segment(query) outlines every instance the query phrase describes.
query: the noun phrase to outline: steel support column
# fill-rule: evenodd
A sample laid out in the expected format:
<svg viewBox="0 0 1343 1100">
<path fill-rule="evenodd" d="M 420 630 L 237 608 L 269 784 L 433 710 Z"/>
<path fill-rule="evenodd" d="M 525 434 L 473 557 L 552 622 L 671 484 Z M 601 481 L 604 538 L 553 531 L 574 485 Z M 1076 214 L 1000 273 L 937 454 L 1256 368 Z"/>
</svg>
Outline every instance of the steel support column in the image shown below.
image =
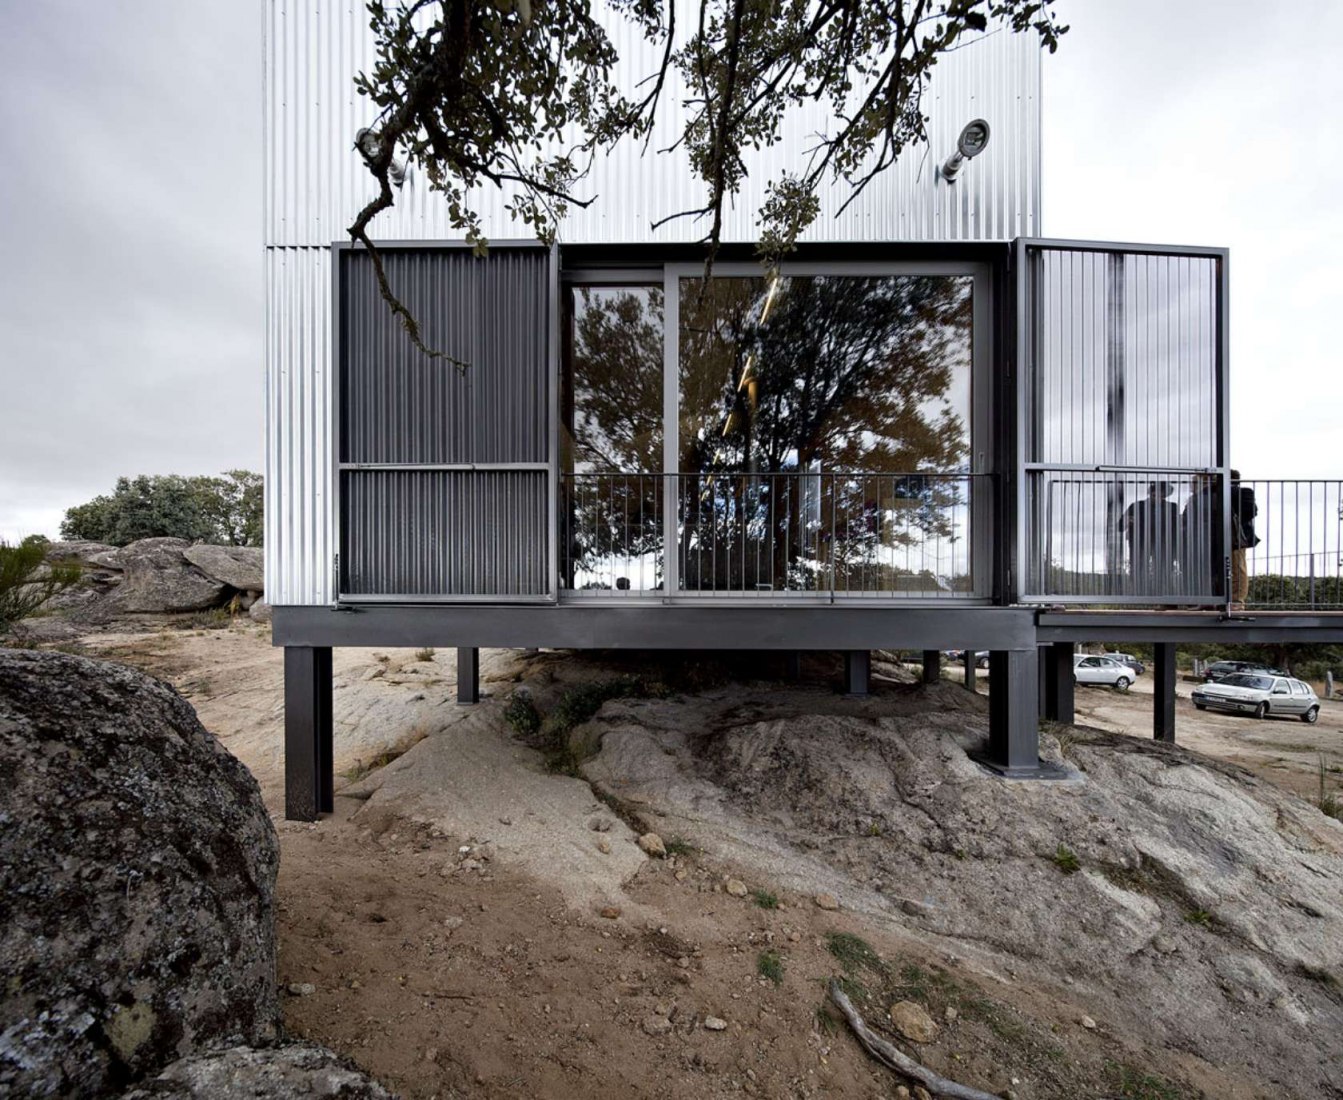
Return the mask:
<svg viewBox="0 0 1343 1100">
<path fill-rule="evenodd" d="M 922 650 L 922 683 L 927 684 L 939 683 L 941 671 L 941 654 L 940 650 Z"/>
<path fill-rule="evenodd" d="M 1038 751 L 1038 651 L 1033 647 L 1026 650 L 990 651 L 990 731 L 985 763 L 1006 777 L 1035 777 L 1041 772 Z"/>
<path fill-rule="evenodd" d="M 792 682 L 801 681 L 801 650 L 790 650 L 784 652 L 784 664 L 783 675 L 785 680 Z"/>
<path fill-rule="evenodd" d="M 870 650 L 846 650 L 845 655 L 844 680 L 845 694 L 853 696 L 864 696 L 869 693 L 870 681 Z"/>
<path fill-rule="evenodd" d="M 480 698 L 479 679 L 479 649 L 474 647 L 462 647 L 457 649 L 457 703 L 462 704 L 477 704 Z"/>
<path fill-rule="evenodd" d="M 964 686 L 972 692 L 976 691 L 977 659 L 977 651 L 970 649 L 964 649 L 962 658 L 964 667 Z"/>
<path fill-rule="evenodd" d="M 1046 713 L 1048 689 L 1047 676 L 1047 670 L 1049 663 L 1047 659 L 1047 646 L 1037 646 L 1037 660 L 1036 664 L 1037 678 L 1037 706 L 1038 714 L 1042 716 Z"/>
<path fill-rule="evenodd" d="M 285 817 L 290 820 L 313 821 L 322 813 L 332 812 L 334 804 L 332 697 L 332 650 L 328 647 L 284 647 Z"/>
<path fill-rule="evenodd" d="M 1065 724 L 1072 724 L 1075 720 L 1074 645 L 1069 642 L 1052 644 L 1041 648 L 1041 656 L 1044 666 L 1044 677 L 1045 687 L 1042 714 L 1045 719 Z"/>
<path fill-rule="evenodd" d="M 1154 677 L 1154 739 L 1168 743 L 1175 743 L 1176 661 L 1176 646 L 1172 643 L 1155 643 L 1154 648 L 1153 673 Z"/>
</svg>

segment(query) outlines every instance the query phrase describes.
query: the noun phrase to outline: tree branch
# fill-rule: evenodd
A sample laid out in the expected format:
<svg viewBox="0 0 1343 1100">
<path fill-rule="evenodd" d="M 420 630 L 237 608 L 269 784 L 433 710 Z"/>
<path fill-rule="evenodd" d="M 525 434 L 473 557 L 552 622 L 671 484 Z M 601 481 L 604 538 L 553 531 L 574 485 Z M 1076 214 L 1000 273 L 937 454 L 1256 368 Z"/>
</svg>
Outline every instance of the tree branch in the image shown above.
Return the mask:
<svg viewBox="0 0 1343 1100">
<path fill-rule="evenodd" d="M 872 1032 L 835 979 L 831 979 L 829 986 L 829 997 L 845 1017 L 860 1044 L 874 1058 L 889 1068 L 917 1081 L 935 1095 L 948 1097 L 952 1100 L 1001 1100 L 996 1095 L 966 1086 L 942 1077 L 906 1055 L 891 1043 Z"/>
</svg>

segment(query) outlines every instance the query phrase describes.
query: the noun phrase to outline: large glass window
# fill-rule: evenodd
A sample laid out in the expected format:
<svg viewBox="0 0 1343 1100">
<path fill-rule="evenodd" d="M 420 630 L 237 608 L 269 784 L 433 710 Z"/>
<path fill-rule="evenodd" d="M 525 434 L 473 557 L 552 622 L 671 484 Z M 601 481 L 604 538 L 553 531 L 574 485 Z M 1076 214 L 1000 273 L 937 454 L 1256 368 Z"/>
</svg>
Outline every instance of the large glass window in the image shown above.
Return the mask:
<svg viewBox="0 0 1343 1100">
<path fill-rule="evenodd" d="M 561 415 L 563 586 L 592 594 L 673 591 L 719 594 L 821 592 L 951 595 L 977 592 L 971 571 L 973 276 L 920 274 L 804 274 L 773 276 L 727 273 L 707 280 L 695 275 L 642 285 L 573 284 L 566 290 Z M 665 339 L 674 340 L 676 377 L 664 386 Z M 664 284 L 676 302 L 670 318 L 664 316 Z"/>
<path fill-rule="evenodd" d="M 610 286 L 580 285 L 567 288 L 561 402 L 561 586 L 590 593 L 654 591 L 663 586 L 663 423 L 664 294 L 662 286 Z"/>
<path fill-rule="evenodd" d="M 683 472 L 812 470 L 882 472 L 955 471 L 969 468 L 973 279 L 969 276 L 886 275 L 878 276 L 817 275 L 776 277 L 728 277 L 681 280 L 679 329 L 680 467 Z"/>
<path fill-rule="evenodd" d="M 679 587 L 700 592 L 821 591 L 937 595 L 972 591 L 969 532 L 974 277 L 921 275 L 828 275 L 686 278 L 679 285 Z"/>
<path fill-rule="evenodd" d="M 661 472 L 663 464 L 663 288 L 659 286 L 573 286 L 568 289 L 565 368 L 562 389 L 561 467 L 568 473 Z"/>
</svg>

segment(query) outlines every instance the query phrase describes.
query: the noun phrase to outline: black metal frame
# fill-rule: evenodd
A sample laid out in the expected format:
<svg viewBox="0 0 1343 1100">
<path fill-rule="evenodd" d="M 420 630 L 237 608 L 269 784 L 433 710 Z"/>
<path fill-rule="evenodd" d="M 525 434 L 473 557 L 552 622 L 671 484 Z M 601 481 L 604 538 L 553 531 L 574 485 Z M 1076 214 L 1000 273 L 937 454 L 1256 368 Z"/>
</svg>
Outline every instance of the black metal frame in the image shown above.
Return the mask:
<svg viewBox="0 0 1343 1100">
<path fill-rule="evenodd" d="M 1048 467 L 1028 460 L 1026 449 L 1029 411 L 1032 399 L 1027 363 L 1032 359 L 1029 343 L 1036 328 L 1025 312 L 1038 297 L 1030 283 L 1032 273 L 1031 254 L 1049 251 L 1175 257 L 1181 256 L 1214 259 L 1217 265 L 1217 288 L 1214 306 L 1214 324 L 1218 339 L 1214 359 L 1216 407 L 1216 465 L 1221 491 L 1221 523 L 1214 531 L 1214 558 L 1222 563 L 1222 605 L 1230 607 L 1231 541 L 1231 501 L 1229 443 L 1230 416 L 1228 303 L 1229 291 L 1229 250 L 1221 247 L 1139 244 L 1121 242 L 1019 237 L 1012 244 L 1012 284 L 1015 294 L 1013 313 L 1015 333 L 1010 345 L 1014 355 L 1005 373 L 1012 379 L 1013 443 L 1014 512 L 1011 525 L 1002 530 L 1012 530 L 1009 575 L 1014 582 L 1008 602 L 1027 602 L 1038 605 L 1053 602 L 1051 597 L 1026 591 L 1024 569 L 1030 550 L 1027 537 L 1029 471 Z M 1172 594 L 1167 597 L 1125 596 L 1069 597 L 1067 603 L 1147 606 L 1188 602 L 1188 598 Z"/>
</svg>

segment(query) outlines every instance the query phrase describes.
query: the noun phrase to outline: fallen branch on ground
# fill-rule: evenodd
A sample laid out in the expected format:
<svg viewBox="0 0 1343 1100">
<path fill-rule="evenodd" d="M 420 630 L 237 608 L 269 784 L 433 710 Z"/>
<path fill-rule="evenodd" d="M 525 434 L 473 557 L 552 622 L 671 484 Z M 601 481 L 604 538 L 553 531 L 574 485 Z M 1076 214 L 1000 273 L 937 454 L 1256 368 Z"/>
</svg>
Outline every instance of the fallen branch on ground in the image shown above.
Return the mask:
<svg viewBox="0 0 1343 1100">
<path fill-rule="evenodd" d="M 997 1096 L 946 1079 L 910 1058 L 892 1044 L 871 1031 L 840 986 L 837 980 L 832 979 L 829 984 L 829 996 L 845 1017 L 860 1043 L 869 1054 L 884 1065 L 917 1081 L 935 1095 L 949 1097 L 955 1100 L 1001 1100 Z"/>
</svg>

